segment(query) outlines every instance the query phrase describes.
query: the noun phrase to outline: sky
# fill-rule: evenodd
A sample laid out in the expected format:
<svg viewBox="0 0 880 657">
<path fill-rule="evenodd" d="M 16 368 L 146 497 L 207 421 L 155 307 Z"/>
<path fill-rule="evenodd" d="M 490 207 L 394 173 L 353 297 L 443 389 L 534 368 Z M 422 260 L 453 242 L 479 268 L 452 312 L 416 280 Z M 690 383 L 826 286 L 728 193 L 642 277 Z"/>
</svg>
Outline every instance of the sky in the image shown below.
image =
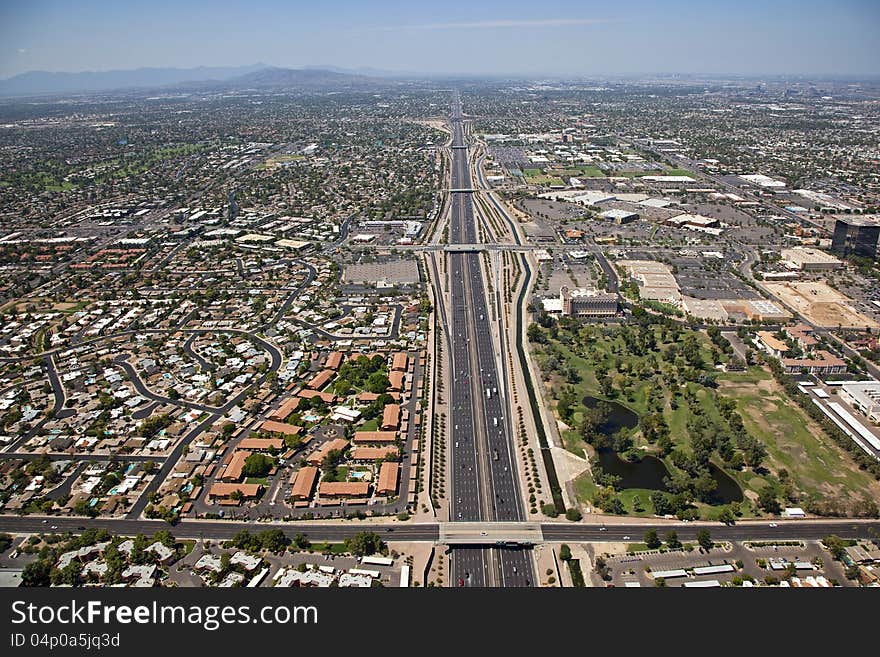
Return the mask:
<svg viewBox="0 0 880 657">
<path fill-rule="evenodd" d="M 226 0 L 76 0 L 0 0 L 0 78 L 32 70 L 75 71 L 139 68 L 250 65 L 258 62 L 285 67 L 320 65 L 440 74 L 548 76 L 580 76 L 648 73 L 858 75 L 880 74 L 880 0 L 630 0 L 626 2 L 534 0 L 447 0 L 442 2 L 363 0 L 251 0 L 243 3 Z"/>
</svg>

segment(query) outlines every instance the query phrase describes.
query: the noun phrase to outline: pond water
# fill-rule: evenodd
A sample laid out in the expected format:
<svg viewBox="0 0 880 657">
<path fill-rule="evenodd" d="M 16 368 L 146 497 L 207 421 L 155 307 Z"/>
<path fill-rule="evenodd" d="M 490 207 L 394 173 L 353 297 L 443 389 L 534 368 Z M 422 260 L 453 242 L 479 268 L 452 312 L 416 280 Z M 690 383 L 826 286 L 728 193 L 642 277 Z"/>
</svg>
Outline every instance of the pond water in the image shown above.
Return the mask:
<svg viewBox="0 0 880 657">
<path fill-rule="evenodd" d="M 665 490 L 664 478 L 670 474 L 663 461 L 652 455 L 644 455 L 638 462 L 630 462 L 622 458 L 612 449 L 604 449 L 598 451 L 598 458 L 604 472 L 621 477 L 621 488 L 637 488 L 657 490 Z M 588 408 L 594 408 L 600 403 L 607 404 L 610 410 L 607 419 L 599 428 L 602 433 L 613 435 L 622 428 L 635 429 L 639 423 L 639 416 L 633 411 L 619 402 L 600 400 L 594 397 L 588 396 L 583 399 L 583 404 Z M 715 464 L 710 461 L 709 470 L 717 485 L 714 495 L 714 502 L 718 504 L 743 501 L 744 497 L 741 488 L 735 480 Z"/>
<path fill-rule="evenodd" d="M 599 426 L 599 430 L 604 434 L 612 435 L 622 428 L 628 428 L 633 429 L 637 427 L 639 422 L 639 416 L 633 411 L 619 402 L 601 400 L 587 395 L 582 401 L 583 405 L 590 409 L 594 408 L 601 403 L 606 404 L 610 410 L 605 422 Z"/>
<path fill-rule="evenodd" d="M 717 483 L 717 487 L 714 493 L 715 502 L 723 504 L 734 502 L 742 502 L 744 498 L 742 490 L 737 482 L 729 475 L 710 461 L 709 468 L 710 474 Z"/>
<path fill-rule="evenodd" d="M 598 450 L 598 458 L 603 470 L 607 473 L 621 477 L 621 488 L 636 488 L 665 490 L 663 480 L 669 473 L 664 463 L 659 459 L 651 455 L 645 455 L 639 462 L 630 462 L 623 459 L 612 449 Z"/>
<path fill-rule="evenodd" d="M 621 489 L 636 488 L 656 490 L 665 490 L 664 479 L 669 473 L 663 461 L 652 455 L 644 455 L 638 462 L 630 462 L 622 458 L 612 449 L 604 449 L 598 451 L 598 458 L 602 468 L 606 472 L 621 478 Z M 744 498 L 740 487 L 736 481 L 711 461 L 709 467 L 709 472 L 717 484 L 713 502 L 717 504 L 726 504 L 732 502 L 741 502 Z"/>
</svg>

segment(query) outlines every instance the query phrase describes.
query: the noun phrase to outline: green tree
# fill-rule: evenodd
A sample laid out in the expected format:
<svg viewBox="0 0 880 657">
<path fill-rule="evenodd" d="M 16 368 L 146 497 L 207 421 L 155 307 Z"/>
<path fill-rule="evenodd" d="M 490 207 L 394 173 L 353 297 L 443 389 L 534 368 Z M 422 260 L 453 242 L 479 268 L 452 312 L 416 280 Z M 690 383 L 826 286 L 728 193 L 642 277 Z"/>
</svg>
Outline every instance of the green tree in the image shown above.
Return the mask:
<svg viewBox="0 0 880 657">
<path fill-rule="evenodd" d="M 781 506 L 777 496 L 775 488 L 773 486 L 767 485 L 759 491 L 758 500 L 758 506 L 768 513 L 775 514 L 779 514 L 781 511 Z"/>
<path fill-rule="evenodd" d="M 529 341 L 541 344 L 547 344 L 547 339 L 545 331 L 537 324 L 533 323 L 527 328 L 527 337 Z"/>
<path fill-rule="evenodd" d="M 279 553 L 285 550 L 289 542 L 284 532 L 280 529 L 262 531 L 258 536 L 260 542 L 263 549 L 273 552 Z"/>
<path fill-rule="evenodd" d="M 321 464 L 322 470 L 328 471 L 333 469 L 344 460 L 344 454 L 341 450 L 335 449 L 329 451 L 322 460 Z"/>
<path fill-rule="evenodd" d="M 582 515 L 580 511 L 573 507 L 568 509 L 567 508 L 565 515 L 567 520 L 574 522 L 578 522 L 582 519 Z"/>
<path fill-rule="evenodd" d="M 51 585 L 51 564 L 46 560 L 37 560 L 25 566 L 22 573 L 22 586 L 27 587 L 47 587 Z"/>
<path fill-rule="evenodd" d="M 644 541 L 646 545 L 649 549 L 657 549 L 661 547 L 662 543 L 658 535 L 657 530 L 652 528 L 647 531 L 644 536 Z"/>
<path fill-rule="evenodd" d="M 700 546 L 705 550 L 710 550 L 714 545 L 709 530 L 704 528 L 699 530 L 696 535 L 697 541 Z"/>
<path fill-rule="evenodd" d="M 356 556 L 366 556 L 374 554 L 378 552 L 384 552 L 386 546 L 379 536 L 374 532 L 359 532 L 354 536 L 344 542 L 347 550 Z"/>
<path fill-rule="evenodd" d="M 834 559 L 839 561 L 842 560 L 846 550 L 847 542 L 836 535 L 830 535 L 823 538 L 823 543 L 830 551 Z"/>
<path fill-rule="evenodd" d="M 567 544 L 562 544 L 560 547 L 559 558 L 563 561 L 568 561 L 572 558 L 572 554 L 570 548 Z"/>
<path fill-rule="evenodd" d="M 252 453 L 246 458 L 242 468 L 242 474 L 246 477 L 265 477 L 275 465 L 275 460 L 271 457 L 267 455 L 259 453 Z"/>
<path fill-rule="evenodd" d="M 718 518 L 720 522 L 729 525 L 734 524 L 736 520 L 736 517 L 733 511 L 729 506 L 725 506 L 720 513 Z"/>
<path fill-rule="evenodd" d="M 682 544 L 674 530 L 671 530 L 665 534 L 664 539 L 669 549 L 681 549 Z"/>
</svg>

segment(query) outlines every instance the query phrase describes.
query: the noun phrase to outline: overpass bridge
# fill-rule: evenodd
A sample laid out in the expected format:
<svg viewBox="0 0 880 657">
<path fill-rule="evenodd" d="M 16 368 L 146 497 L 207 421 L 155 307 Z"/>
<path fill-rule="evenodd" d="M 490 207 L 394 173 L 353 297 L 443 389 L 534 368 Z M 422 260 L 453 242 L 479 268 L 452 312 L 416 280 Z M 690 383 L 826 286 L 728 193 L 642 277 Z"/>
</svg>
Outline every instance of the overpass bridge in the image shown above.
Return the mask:
<svg viewBox="0 0 880 657">
<path fill-rule="evenodd" d="M 439 526 L 438 544 L 450 545 L 497 546 L 532 545 L 543 543 L 543 532 L 539 523 L 512 522 L 441 522 Z"/>
<path fill-rule="evenodd" d="M 424 252 L 464 252 L 497 251 L 527 252 L 532 251 L 547 251 L 547 246 L 507 244 L 481 243 L 457 243 L 455 244 L 434 244 L 412 245 L 351 245 L 352 249 L 359 250 L 393 249 L 397 251 Z"/>
</svg>

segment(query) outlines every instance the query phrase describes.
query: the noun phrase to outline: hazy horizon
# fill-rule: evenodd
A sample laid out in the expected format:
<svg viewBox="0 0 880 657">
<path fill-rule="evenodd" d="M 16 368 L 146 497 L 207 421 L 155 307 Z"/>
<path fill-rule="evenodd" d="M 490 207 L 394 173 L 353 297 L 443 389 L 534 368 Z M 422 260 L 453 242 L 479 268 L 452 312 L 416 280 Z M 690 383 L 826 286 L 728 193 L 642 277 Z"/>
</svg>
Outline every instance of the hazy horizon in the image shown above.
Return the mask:
<svg viewBox="0 0 880 657">
<path fill-rule="evenodd" d="M 663 75 L 872 77 L 880 73 L 880 42 L 875 38 L 880 21 L 880 4 L 869 0 L 844 0 L 833 5 L 815 0 L 744 0 L 697 7 L 683 0 L 671 0 L 661 5 L 638 0 L 621 7 L 597 2 L 546 2 L 539 5 L 520 1 L 465 3 L 455 0 L 440 7 L 392 1 L 363 3 L 341 0 L 330 9 L 309 4 L 269 0 L 246 6 L 226 1 L 177 3 L 160 0 L 143 7 L 96 0 L 73 4 L 50 0 L 37 0 L 22 7 L 0 2 L 0 79 L 34 71 L 78 73 L 145 68 L 245 67 L 259 62 L 278 67 L 331 66 L 350 69 L 370 68 L 407 74 L 506 77 L 565 77 Z"/>
</svg>

